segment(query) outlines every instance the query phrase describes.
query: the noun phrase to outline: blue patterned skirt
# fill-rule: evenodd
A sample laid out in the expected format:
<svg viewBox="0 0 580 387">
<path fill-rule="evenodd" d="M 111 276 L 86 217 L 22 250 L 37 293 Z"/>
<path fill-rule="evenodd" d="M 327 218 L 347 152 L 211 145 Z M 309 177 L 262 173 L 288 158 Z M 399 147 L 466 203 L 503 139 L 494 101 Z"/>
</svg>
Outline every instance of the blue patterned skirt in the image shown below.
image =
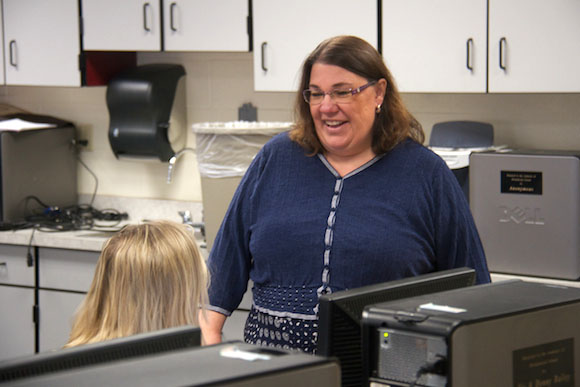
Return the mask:
<svg viewBox="0 0 580 387">
<path fill-rule="evenodd" d="M 305 320 L 288 317 L 281 317 L 273 316 L 258 310 L 252 306 L 244 330 L 244 341 L 248 343 L 263 346 L 285 349 L 295 349 L 314 354 L 316 352 L 318 328 L 317 320 Z"/>
</svg>

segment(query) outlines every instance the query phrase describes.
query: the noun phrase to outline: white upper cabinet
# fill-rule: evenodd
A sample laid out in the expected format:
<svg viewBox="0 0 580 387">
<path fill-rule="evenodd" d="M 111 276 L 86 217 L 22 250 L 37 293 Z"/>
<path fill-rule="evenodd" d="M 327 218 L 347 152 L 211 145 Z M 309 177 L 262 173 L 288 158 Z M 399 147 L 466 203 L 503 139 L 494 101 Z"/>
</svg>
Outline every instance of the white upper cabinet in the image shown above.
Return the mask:
<svg viewBox="0 0 580 387">
<path fill-rule="evenodd" d="M 57 1 L 39 0 L 3 0 L 5 69 L 6 83 L 12 85 L 65 86 L 81 86 L 81 72 L 79 68 L 80 38 L 78 0 L 61 0 Z"/>
<path fill-rule="evenodd" d="M 306 57 L 322 40 L 337 35 L 357 35 L 377 47 L 378 34 L 377 12 L 377 0 L 318 0 L 314 1 L 306 0 L 283 1 L 279 0 L 253 0 L 253 40 L 254 62 L 254 88 L 258 91 L 295 91 L 298 85 L 302 62 Z"/>
<path fill-rule="evenodd" d="M 548 2 L 540 0 L 382 0 L 382 53 L 402 92 L 536 92 L 580 92 L 580 0 L 555 0 Z"/>
<path fill-rule="evenodd" d="M 0 58 L 4 58 L 4 48 L 3 41 L 4 43 L 3 24 L 3 17 L 2 8 L 0 5 L 0 42 L 2 42 L 2 44 L 0 44 Z M 0 59 L 0 85 L 4 85 L 5 83 L 5 68 L 4 61 Z"/>
<path fill-rule="evenodd" d="M 580 92 L 580 0 L 552 0 L 547 2 L 543 0 L 489 0 L 489 92 Z"/>
<path fill-rule="evenodd" d="M 165 51 L 249 51 L 249 39 L 247 21 L 249 13 L 247 0 L 175 0 L 173 1 L 164 1 L 163 20 Z"/>
<path fill-rule="evenodd" d="M 147 1 L 141 0 L 82 0 L 83 40 L 83 46 L 84 50 L 107 51 L 161 51 L 161 12 L 159 0 L 151 0 Z"/>
<path fill-rule="evenodd" d="M 249 39 L 247 21 L 249 13 L 247 0 L 175 0 L 171 1 L 147 0 L 82 0 L 83 34 L 84 49 L 90 51 L 242 51 L 249 51 Z"/>
<path fill-rule="evenodd" d="M 401 92 L 486 92 L 487 26 L 487 4 L 485 0 L 382 0 L 382 54 Z"/>
</svg>

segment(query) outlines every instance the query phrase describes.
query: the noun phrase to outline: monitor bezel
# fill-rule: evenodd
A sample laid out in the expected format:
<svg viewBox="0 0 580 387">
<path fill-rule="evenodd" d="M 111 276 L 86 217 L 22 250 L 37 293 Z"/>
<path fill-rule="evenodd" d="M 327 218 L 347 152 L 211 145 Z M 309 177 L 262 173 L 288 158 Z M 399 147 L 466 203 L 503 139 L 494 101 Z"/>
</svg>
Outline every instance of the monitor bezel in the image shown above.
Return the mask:
<svg viewBox="0 0 580 387">
<path fill-rule="evenodd" d="M 169 351 L 178 349 L 201 346 L 201 328 L 189 325 L 169 328 L 100 342 L 29 355 L 7 360 L 0 362 L 0 383 L 10 381 L 93 365 Z"/>
<path fill-rule="evenodd" d="M 462 267 L 425 274 L 336 292 L 321 296 L 319 300 L 319 315 L 317 345 L 317 355 L 337 357 L 341 363 L 343 386 L 358 385 L 364 381 L 362 323 L 362 313 L 365 307 L 371 305 L 383 302 L 399 300 L 405 298 L 475 285 L 476 279 L 475 270 L 467 267 Z M 340 318 L 350 320 L 352 327 L 351 337 L 347 338 L 351 344 L 356 346 L 360 345 L 360 351 L 355 350 L 341 351 L 337 346 L 333 328 Z M 355 333 L 354 324 L 358 329 Z M 348 352 L 348 357 L 342 354 Z M 355 307 L 351 307 L 355 304 L 360 304 Z M 352 378 L 352 384 L 348 383 Z M 356 339 L 357 343 L 353 344 Z"/>
</svg>

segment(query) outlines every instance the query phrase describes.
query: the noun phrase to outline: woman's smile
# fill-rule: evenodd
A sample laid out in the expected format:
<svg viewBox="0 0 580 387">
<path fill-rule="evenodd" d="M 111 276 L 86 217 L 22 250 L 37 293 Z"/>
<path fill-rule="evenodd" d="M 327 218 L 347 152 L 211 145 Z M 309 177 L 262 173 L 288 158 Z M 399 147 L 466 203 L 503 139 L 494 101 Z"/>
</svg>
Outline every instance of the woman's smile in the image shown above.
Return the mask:
<svg viewBox="0 0 580 387">
<path fill-rule="evenodd" d="M 367 79 L 338 66 L 321 63 L 315 63 L 312 67 L 309 87 L 323 94 L 323 100 L 317 104 L 311 104 L 310 108 L 317 135 L 325 150 L 325 157 L 347 157 L 360 158 L 363 154 L 365 158 L 374 157 L 372 150 L 372 129 L 375 117 L 376 106 L 382 103 L 383 93 L 375 86 L 368 87 L 368 89 L 350 97 L 347 102 L 342 102 L 336 97 L 332 98 L 333 90 L 348 90 L 357 88 L 368 83 Z"/>
</svg>

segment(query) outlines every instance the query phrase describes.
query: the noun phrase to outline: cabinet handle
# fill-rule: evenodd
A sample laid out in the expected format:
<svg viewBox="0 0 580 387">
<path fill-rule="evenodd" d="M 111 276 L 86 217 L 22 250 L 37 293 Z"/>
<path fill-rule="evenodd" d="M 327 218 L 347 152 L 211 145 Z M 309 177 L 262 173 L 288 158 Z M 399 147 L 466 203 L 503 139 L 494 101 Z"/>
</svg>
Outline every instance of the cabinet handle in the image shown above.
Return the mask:
<svg viewBox="0 0 580 387">
<path fill-rule="evenodd" d="M 470 37 L 467 41 L 466 46 L 466 66 L 469 71 L 473 72 L 473 67 L 471 58 L 472 56 L 473 39 L 471 38 Z"/>
<path fill-rule="evenodd" d="M 6 267 L 7 265 L 7 263 L 5 262 L 0 262 L 0 267 Z"/>
<path fill-rule="evenodd" d="M 504 54 L 505 48 L 507 44 L 507 41 L 505 37 L 502 37 L 499 42 L 499 66 L 502 70 L 506 71 L 506 66 L 504 62 L 505 61 Z"/>
<path fill-rule="evenodd" d="M 148 2 L 143 4 L 143 27 L 145 31 L 150 32 L 151 30 L 151 29 L 148 24 L 148 11 L 150 8 L 150 2 L 149 4 Z"/>
<path fill-rule="evenodd" d="M 177 3 L 176 2 L 172 2 L 170 6 L 170 27 L 171 31 L 176 32 L 177 30 L 177 28 L 175 28 L 174 21 L 174 10 L 177 5 Z"/>
<path fill-rule="evenodd" d="M 267 72 L 268 70 L 268 69 L 265 65 L 265 51 L 267 44 L 267 42 L 263 42 L 261 45 L 261 66 L 262 70 Z"/>
<path fill-rule="evenodd" d="M 15 40 L 11 40 L 9 44 L 9 59 L 10 65 L 14 66 L 12 67 L 17 67 L 16 56 L 16 48 L 17 50 L 16 42 Z"/>
</svg>

